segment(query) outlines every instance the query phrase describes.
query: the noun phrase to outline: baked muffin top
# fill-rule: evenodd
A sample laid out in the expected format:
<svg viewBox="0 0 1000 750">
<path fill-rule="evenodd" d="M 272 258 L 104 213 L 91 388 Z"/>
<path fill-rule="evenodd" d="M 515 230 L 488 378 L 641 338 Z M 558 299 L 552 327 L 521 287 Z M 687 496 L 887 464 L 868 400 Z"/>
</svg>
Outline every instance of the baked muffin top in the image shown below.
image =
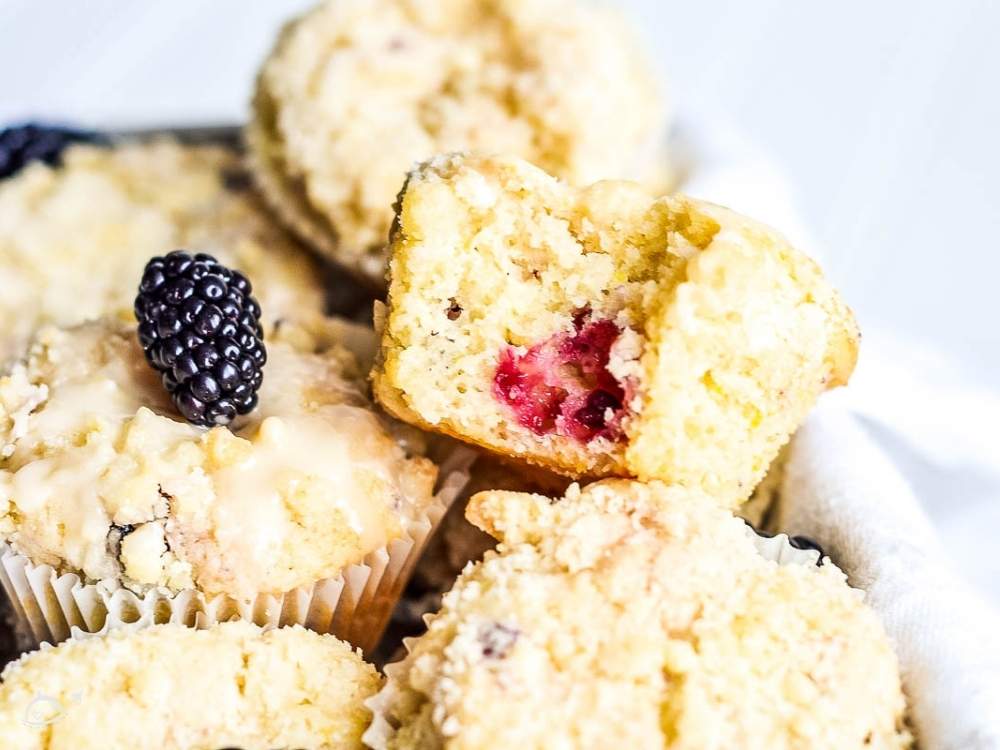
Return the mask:
<svg viewBox="0 0 1000 750">
<path fill-rule="evenodd" d="M 327 234 L 327 252 L 381 286 L 384 267 L 384 246 L 392 218 L 391 205 L 412 163 L 441 152 L 465 149 L 515 153 L 574 183 L 619 176 L 662 181 L 664 164 L 657 154 L 665 133 L 664 107 L 657 84 L 635 38 L 615 13 L 574 0 L 328 0 L 286 27 L 260 75 L 248 140 L 266 192 L 311 239 Z"/>
<path fill-rule="evenodd" d="M 0 364 L 20 354 L 37 327 L 47 323 L 69 326 L 107 314 L 131 320 L 133 302 L 144 265 L 153 256 L 181 247 L 216 255 L 224 264 L 240 269 L 251 278 L 266 315 L 272 320 L 287 314 L 322 310 L 324 296 L 321 270 L 285 232 L 272 221 L 251 189 L 238 155 L 216 146 L 183 146 L 167 139 L 146 143 L 130 143 L 110 148 L 86 145 L 70 145 L 59 168 L 34 163 L 0 184 Z"/>
<path fill-rule="evenodd" d="M 137 750 L 213 750 L 236 746 L 245 750 L 272 750 L 277 747 L 342 750 L 364 747 L 359 739 L 371 717 L 362 702 L 379 688 L 378 673 L 343 641 L 296 627 L 264 631 L 248 623 L 234 621 L 202 631 L 175 625 L 159 625 L 130 634 L 120 630 L 103 637 L 73 642 L 29 654 L 6 668 L 0 688 L 0 746 L 14 750 L 105 750 L 110 747 Z"/>
<path fill-rule="evenodd" d="M 658 483 L 605 480 L 581 489 L 572 485 L 564 499 L 508 492 L 481 492 L 471 500 L 468 517 L 501 540 L 498 549 L 464 572 L 429 623 L 427 634 L 411 642 L 404 661 L 388 668 L 389 685 L 371 704 L 388 722 L 377 721 L 370 736 L 376 747 L 473 749 L 498 747 L 551 748 L 663 747 L 707 750 L 727 748 L 896 748 L 908 746 L 909 736 L 900 728 L 904 705 L 895 656 L 878 620 L 833 564 L 779 564 L 761 555 L 749 527 L 696 492 Z"/>
<path fill-rule="evenodd" d="M 368 401 L 362 373 L 353 355 L 337 342 L 346 328 L 313 318 L 308 326 L 286 322 L 271 333 L 257 409 L 231 426 L 202 429 L 180 418 L 154 371 L 145 363 L 133 325 L 105 319 L 68 329 L 49 327 L 41 330 L 28 357 L 0 380 L 0 535 L 34 562 L 81 574 L 88 582 L 113 581 L 140 593 L 154 586 L 174 591 L 190 588 L 247 599 L 259 593 L 278 593 L 331 576 L 403 534 L 410 521 L 420 519 L 431 501 L 437 470 L 431 461 L 420 456 L 423 441 L 412 431 L 379 416 Z"/>
</svg>

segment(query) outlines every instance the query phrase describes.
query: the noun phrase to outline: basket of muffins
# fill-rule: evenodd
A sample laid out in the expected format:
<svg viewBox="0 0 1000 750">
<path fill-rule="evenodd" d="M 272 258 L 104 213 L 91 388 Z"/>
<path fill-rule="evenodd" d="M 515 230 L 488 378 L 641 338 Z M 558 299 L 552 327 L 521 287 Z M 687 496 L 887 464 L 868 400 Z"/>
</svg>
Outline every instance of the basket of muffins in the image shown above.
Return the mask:
<svg viewBox="0 0 1000 750">
<path fill-rule="evenodd" d="M 631 29 L 614 12 L 576 0 L 327 0 L 284 26 L 260 69 L 246 126 L 232 131 L 93 132 L 21 122 L 0 132 L 0 577 L 3 593 L 0 747 L 21 750 L 262 750 L 571 748 L 911 748 L 897 658 L 878 618 L 817 540 L 789 536 L 767 526 L 783 449 L 822 392 L 848 383 L 860 339 L 853 315 L 814 262 L 767 225 L 683 193 L 661 88 Z"/>
</svg>

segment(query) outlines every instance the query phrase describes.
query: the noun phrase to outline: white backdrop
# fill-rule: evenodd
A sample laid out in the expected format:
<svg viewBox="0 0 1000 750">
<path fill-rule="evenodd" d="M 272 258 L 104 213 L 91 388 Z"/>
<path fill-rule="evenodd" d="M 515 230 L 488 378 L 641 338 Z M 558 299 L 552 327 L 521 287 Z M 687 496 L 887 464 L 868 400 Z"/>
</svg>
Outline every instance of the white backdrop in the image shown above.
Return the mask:
<svg viewBox="0 0 1000 750">
<path fill-rule="evenodd" d="M 657 63 L 668 78 L 674 107 L 691 119 L 708 117 L 733 125 L 771 156 L 793 185 L 799 211 L 820 243 L 826 267 L 858 312 L 872 347 L 884 340 L 900 351 L 900 375 L 944 379 L 956 398 L 955 382 L 1000 391 L 1000 146 L 1000 43 L 1000 3 L 989 0 L 844 0 L 834 3 L 823 0 L 628 0 L 621 4 L 640 21 Z M 0 122 L 43 115 L 98 126 L 235 122 L 242 119 L 255 69 L 282 18 L 312 4 L 309 0 L 126 2 L 119 0 L 0 0 Z M 938 466 L 885 436 L 969 574 L 1000 596 L 1000 562 L 984 548 L 1000 520 L 999 464 L 972 466 L 956 449 Z M 890 407 L 932 429 L 941 416 L 922 414 L 936 392 L 923 399 L 903 400 Z M 962 430 L 973 454 L 978 443 L 1000 438 L 995 423 Z M 974 416 L 979 402 L 969 395 L 963 406 Z M 882 371 L 887 399 L 893 383 Z"/>
</svg>

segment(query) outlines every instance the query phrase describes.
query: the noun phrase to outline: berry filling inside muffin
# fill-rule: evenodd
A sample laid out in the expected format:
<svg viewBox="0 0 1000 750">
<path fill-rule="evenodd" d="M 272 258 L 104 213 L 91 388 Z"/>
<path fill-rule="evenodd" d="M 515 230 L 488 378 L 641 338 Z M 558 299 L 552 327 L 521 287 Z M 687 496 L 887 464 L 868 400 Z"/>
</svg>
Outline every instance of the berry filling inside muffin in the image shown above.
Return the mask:
<svg viewBox="0 0 1000 750">
<path fill-rule="evenodd" d="M 622 439 L 621 422 L 625 412 L 625 388 L 608 369 L 612 346 L 622 331 L 611 319 L 591 320 L 591 310 L 585 308 L 575 313 L 572 332 L 560 332 L 520 353 L 511 345 L 501 351 L 493 382 L 493 395 L 513 411 L 519 424 L 539 435 L 558 434 L 586 443 L 598 437 L 614 440 Z"/>
</svg>

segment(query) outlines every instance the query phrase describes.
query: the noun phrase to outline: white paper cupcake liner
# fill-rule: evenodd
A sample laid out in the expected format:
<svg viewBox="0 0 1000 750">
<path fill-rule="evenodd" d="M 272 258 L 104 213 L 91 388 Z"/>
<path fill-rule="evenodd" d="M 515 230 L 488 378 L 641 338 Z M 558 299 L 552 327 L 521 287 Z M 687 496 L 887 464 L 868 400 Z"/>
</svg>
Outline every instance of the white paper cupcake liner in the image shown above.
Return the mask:
<svg viewBox="0 0 1000 750">
<path fill-rule="evenodd" d="M 398 728 L 389 717 L 392 706 L 397 704 L 400 694 L 396 677 L 400 669 L 400 662 L 387 665 L 384 669 L 386 680 L 382 689 L 368 700 L 365 705 L 374 713 L 372 723 L 361 739 L 371 750 L 388 750 L 389 744 L 394 737 Z M 760 536 L 747 526 L 746 533 L 752 538 L 760 555 L 781 565 L 816 565 L 820 559 L 819 552 L 811 549 L 803 550 L 792 546 L 787 535 L 783 533 L 770 537 Z M 407 638 L 402 642 L 407 654 L 416 638 Z M 432 615 L 425 615 L 424 618 L 427 623 Z"/>
<path fill-rule="evenodd" d="M 155 589 L 143 595 L 103 582 L 87 584 L 74 573 L 60 573 L 50 565 L 36 564 L 6 543 L 0 543 L 0 581 L 10 600 L 19 626 L 37 644 L 62 642 L 76 633 L 99 633 L 122 625 L 173 623 L 200 628 L 232 620 L 248 620 L 262 627 L 277 627 L 298 624 L 317 632 L 332 634 L 369 652 L 377 643 L 393 609 L 430 536 L 468 480 L 468 471 L 475 454 L 458 448 L 441 465 L 438 489 L 424 517 L 409 523 L 402 537 L 370 553 L 359 563 L 346 567 L 339 575 L 279 594 L 261 594 L 249 600 L 239 600 L 224 594 L 209 596 L 191 589 L 173 593 Z"/>
</svg>

